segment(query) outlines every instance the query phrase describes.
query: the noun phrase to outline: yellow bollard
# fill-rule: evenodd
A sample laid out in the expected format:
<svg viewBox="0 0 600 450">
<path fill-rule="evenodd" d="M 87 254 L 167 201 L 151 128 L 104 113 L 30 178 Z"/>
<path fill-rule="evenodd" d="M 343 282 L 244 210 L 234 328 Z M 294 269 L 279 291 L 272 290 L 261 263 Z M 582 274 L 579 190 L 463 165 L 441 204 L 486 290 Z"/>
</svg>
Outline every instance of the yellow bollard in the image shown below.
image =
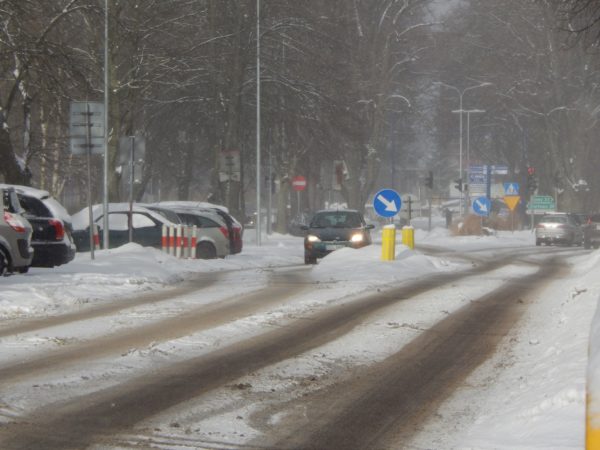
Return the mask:
<svg viewBox="0 0 600 450">
<path fill-rule="evenodd" d="M 415 244 L 414 243 L 414 228 L 411 226 L 404 226 L 402 229 L 402 242 L 403 244 L 411 249 L 414 249 Z"/>
<path fill-rule="evenodd" d="M 384 261 L 391 261 L 395 260 L 395 252 L 396 230 L 395 225 L 391 224 L 383 227 L 382 234 L 382 255 L 381 259 Z"/>
<path fill-rule="evenodd" d="M 600 450 L 600 415 L 592 413 L 590 410 L 591 394 L 587 392 L 587 396 L 586 419 L 586 450 Z"/>
</svg>

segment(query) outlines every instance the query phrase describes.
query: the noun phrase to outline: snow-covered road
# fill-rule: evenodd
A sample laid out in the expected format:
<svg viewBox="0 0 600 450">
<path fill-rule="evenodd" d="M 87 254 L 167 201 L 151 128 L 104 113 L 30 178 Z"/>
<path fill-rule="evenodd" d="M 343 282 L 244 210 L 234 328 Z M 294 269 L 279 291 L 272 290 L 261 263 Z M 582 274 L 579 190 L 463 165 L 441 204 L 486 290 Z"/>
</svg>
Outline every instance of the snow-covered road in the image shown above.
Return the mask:
<svg viewBox="0 0 600 450">
<path fill-rule="evenodd" d="M 30 274 L 0 278 L 0 422 L 0 442 L 21 418 L 60 404 L 65 398 L 84 397 L 127 383 L 145 373 L 155 372 L 283 327 L 359 297 L 441 275 L 467 271 L 485 261 L 494 261 L 517 254 L 521 257 L 488 273 L 485 278 L 478 273 L 374 311 L 369 318 L 323 345 L 257 369 L 196 398 L 148 416 L 110 443 L 98 444 L 98 448 L 127 448 L 134 445 L 154 445 L 158 448 L 232 448 L 260 441 L 264 424 L 281 425 L 291 413 L 274 406 L 312 393 L 346 377 L 348 371 L 383 360 L 455 311 L 512 280 L 536 272 L 533 262 L 546 260 L 556 249 L 535 249 L 530 232 L 507 233 L 491 237 L 451 237 L 439 228 L 428 234 L 417 232 L 417 244 L 428 244 L 415 252 L 399 245 L 395 262 L 381 262 L 378 244 L 357 251 L 342 249 L 324 259 L 316 267 L 303 267 L 301 238 L 270 236 L 261 248 L 247 244 L 242 254 L 215 261 L 184 261 L 134 245 L 97 253 L 93 263 L 87 254 L 79 254 L 73 263 L 53 270 L 32 269 Z M 560 258 L 570 269 L 529 295 L 527 310 L 496 353 L 469 376 L 405 448 L 579 448 L 583 447 L 586 350 L 590 324 L 600 289 L 597 252 L 559 248 Z"/>
</svg>

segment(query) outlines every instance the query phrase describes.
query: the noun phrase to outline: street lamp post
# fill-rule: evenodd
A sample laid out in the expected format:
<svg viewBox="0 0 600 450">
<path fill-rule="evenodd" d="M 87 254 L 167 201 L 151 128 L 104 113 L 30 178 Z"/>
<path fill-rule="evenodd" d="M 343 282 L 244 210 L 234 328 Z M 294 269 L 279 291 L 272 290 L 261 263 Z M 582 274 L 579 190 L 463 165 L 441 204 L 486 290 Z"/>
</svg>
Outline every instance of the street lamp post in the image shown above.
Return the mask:
<svg viewBox="0 0 600 450">
<path fill-rule="evenodd" d="M 261 217 L 261 141 L 260 130 L 261 126 L 260 91 L 260 85 L 261 81 L 260 76 L 260 0 L 256 0 L 256 5 L 256 220 L 255 224 L 256 230 L 256 245 L 261 247 L 261 228 L 262 224 Z"/>
<path fill-rule="evenodd" d="M 466 175 L 466 183 L 463 183 L 463 186 L 467 185 L 467 193 L 465 199 L 465 211 L 468 211 L 468 206 L 470 203 L 470 146 L 470 114 L 485 113 L 485 110 L 475 109 L 469 110 L 454 110 L 451 112 L 456 113 L 463 113 L 467 113 L 467 134 L 466 157 L 466 168 L 467 166 Z"/>
<path fill-rule="evenodd" d="M 462 112 L 466 112 L 463 109 L 463 97 L 466 92 L 473 89 L 493 85 L 489 82 L 480 83 L 480 84 L 468 87 L 461 90 L 454 86 L 449 85 L 443 82 L 437 82 L 435 83 L 454 90 L 458 93 L 459 97 L 459 110 L 451 111 L 460 113 L 459 118 L 459 178 L 463 181 L 463 166 L 462 162 L 463 146 L 462 140 L 463 130 L 463 125 Z M 462 218 L 463 212 L 463 191 L 461 190 L 460 194 L 459 213 Z"/>
<path fill-rule="evenodd" d="M 109 225 L 108 221 L 109 211 L 109 179 L 108 175 L 109 167 L 109 120 L 110 116 L 109 111 L 109 24 L 109 1 L 105 0 L 104 7 L 104 141 L 103 180 L 103 249 L 109 249 Z"/>
</svg>

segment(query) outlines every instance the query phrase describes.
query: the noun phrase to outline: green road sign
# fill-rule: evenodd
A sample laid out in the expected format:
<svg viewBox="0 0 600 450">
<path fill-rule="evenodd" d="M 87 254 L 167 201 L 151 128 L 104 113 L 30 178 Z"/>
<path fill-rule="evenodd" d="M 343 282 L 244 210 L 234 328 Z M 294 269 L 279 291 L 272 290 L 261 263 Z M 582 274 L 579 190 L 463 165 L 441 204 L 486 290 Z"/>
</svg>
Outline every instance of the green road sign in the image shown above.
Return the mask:
<svg viewBox="0 0 600 450">
<path fill-rule="evenodd" d="M 537 195 L 532 197 L 529 205 L 529 209 L 534 210 L 543 210 L 550 211 L 555 210 L 556 207 L 554 199 L 552 196 Z"/>
</svg>

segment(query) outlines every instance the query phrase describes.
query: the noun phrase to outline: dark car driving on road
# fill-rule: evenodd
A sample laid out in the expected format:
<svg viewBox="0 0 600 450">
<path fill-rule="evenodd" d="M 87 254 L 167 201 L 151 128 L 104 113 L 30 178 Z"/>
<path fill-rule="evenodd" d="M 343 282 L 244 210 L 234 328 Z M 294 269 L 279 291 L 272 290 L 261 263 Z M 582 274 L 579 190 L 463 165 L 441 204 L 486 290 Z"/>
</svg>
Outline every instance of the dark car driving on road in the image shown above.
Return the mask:
<svg viewBox="0 0 600 450">
<path fill-rule="evenodd" d="M 324 210 L 316 213 L 308 226 L 304 226 L 301 228 L 307 232 L 304 241 L 304 258 L 306 264 L 315 264 L 318 258 L 322 258 L 336 249 L 347 247 L 358 248 L 368 245 L 372 242 L 369 230 L 373 229 L 374 225 L 367 225 L 361 213 L 355 210 Z"/>
</svg>

